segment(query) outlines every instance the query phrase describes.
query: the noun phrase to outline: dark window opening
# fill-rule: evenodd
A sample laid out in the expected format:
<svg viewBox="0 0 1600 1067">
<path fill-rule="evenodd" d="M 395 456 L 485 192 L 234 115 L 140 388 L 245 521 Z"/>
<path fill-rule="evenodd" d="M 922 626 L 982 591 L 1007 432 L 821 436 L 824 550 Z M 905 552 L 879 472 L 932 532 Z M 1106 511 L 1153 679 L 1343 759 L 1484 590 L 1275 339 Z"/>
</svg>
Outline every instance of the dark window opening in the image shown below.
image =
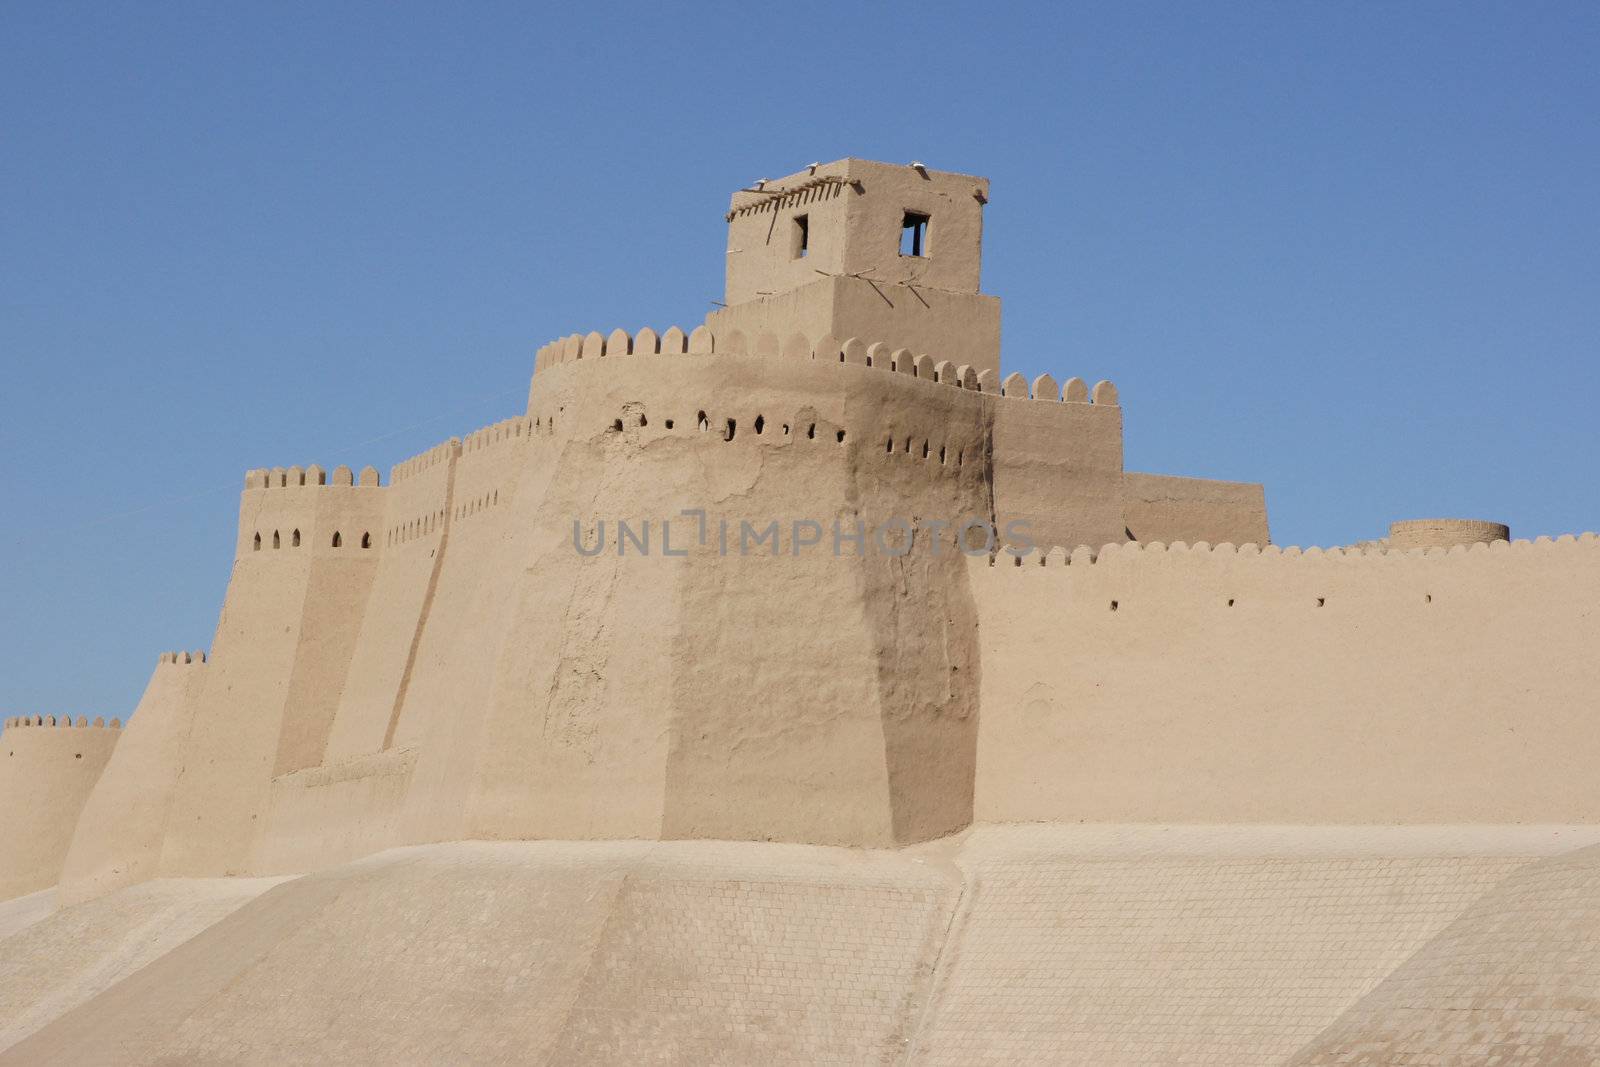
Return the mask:
<svg viewBox="0 0 1600 1067">
<path fill-rule="evenodd" d="M 732 441 L 736 433 L 736 419 L 726 418 L 724 441 Z"/>
<path fill-rule="evenodd" d="M 920 213 L 908 211 L 903 215 L 900 243 L 900 252 L 901 256 L 922 257 L 927 255 L 927 241 L 930 216 Z"/>
<path fill-rule="evenodd" d="M 623 429 L 623 420 L 620 418 L 614 420 L 612 428 L 614 432 L 621 432 Z"/>
<path fill-rule="evenodd" d="M 842 444 L 845 442 L 846 436 L 846 432 L 843 430 L 838 430 L 836 434 L 837 443 Z"/>
<path fill-rule="evenodd" d="M 331 543 L 331 547 L 336 549 L 342 547 L 342 538 L 340 532 L 335 531 L 332 537 Z"/>
<path fill-rule="evenodd" d="M 807 215 L 799 215 L 794 217 L 791 239 L 791 258 L 804 258 L 808 255 L 809 247 L 809 223 Z"/>
<path fill-rule="evenodd" d="M 816 435 L 816 424 L 809 424 L 807 435 L 808 439 L 815 439 Z"/>
<path fill-rule="evenodd" d="M 754 430 L 757 435 L 763 434 L 764 430 L 764 416 L 758 415 L 755 420 L 753 426 Z"/>
<path fill-rule="evenodd" d="M 665 420 L 665 428 L 669 430 L 673 429 L 674 425 L 674 420 L 669 418 Z"/>
<path fill-rule="evenodd" d="M 253 547 L 255 551 L 259 551 L 262 546 L 262 539 L 260 534 L 258 531 L 254 536 L 254 540 Z"/>
<path fill-rule="evenodd" d="M 697 417 L 698 423 L 698 427 L 701 432 L 705 432 L 709 430 L 710 426 L 706 413 L 700 410 Z"/>
<path fill-rule="evenodd" d="M 366 549 L 371 547 L 371 540 L 370 533 L 364 533 L 362 537 L 360 548 Z"/>
<path fill-rule="evenodd" d="M 278 550 L 281 546 L 281 539 L 278 531 L 274 531 L 273 536 L 273 542 L 272 547 Z"/>
</svg>

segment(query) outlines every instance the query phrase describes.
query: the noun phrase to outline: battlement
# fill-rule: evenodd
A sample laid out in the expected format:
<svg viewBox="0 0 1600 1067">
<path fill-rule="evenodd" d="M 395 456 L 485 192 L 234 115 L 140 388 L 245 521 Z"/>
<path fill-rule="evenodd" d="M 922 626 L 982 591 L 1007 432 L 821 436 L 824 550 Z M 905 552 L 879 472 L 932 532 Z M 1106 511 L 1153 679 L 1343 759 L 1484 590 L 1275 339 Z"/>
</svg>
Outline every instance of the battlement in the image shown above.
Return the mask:
<svg viewBox="0 0 1600 1067">
<path fill-rule="evenodd" d="M 462 437 L 460 454 L 464 457 L 470 454 L 479 452 L 499 444 L 512 442 L 532 434 L 532 420 L 522 415 L 502 420 Z"/>
<path fill-rule="evenodd" d="M 416 477 L 448 461 L 461 453 L 461 438 L 451 437 L 450 439 L 396 465 L 391 469 L 390 484 L 393 485 Z"/>
<path fill-rule="evenodd" d="M 381 488 L 378 470 L 368 464 L 357 476 L 349 466 L 337 466 L 330 475 L 318 464 L 252 470 L 245 475 L 245 491 L 242 497 L 236 557 L 277 549 L 297 549 L 307 545 L 330 549 L 373 547 L 373 534 L 384 496 L 366 491 Z"/>
<path fill-rule="evenodd" d="M 1119 407 L 1118 392 L 1112 382 L 1102 380 L 1091 388 L 1081 378 L 1071 377 L 1059 386 L 1051 374 L 1036 375 L 1031 384 L 1021 375 L 1013 372 L 1001 384 L 992 370 L 977 371 L 973 366 L 853 337 L 841 340 L 828 334 L 814 340 L 796 331 L 783 338 L 769 332 L 750 336 L 737 328 L 718 335 L 702 325 L 687 336 L 676 326 L 661 334 L 647 327 L 632 336 L 622 329 L 569 335 L 540 347 L 535 360 L 535 374 L 557 365 L 622 355 L 739 355 L 773 359 L 804 360 L 870 367 L 968 391 L 993 396 Z"/>
<path fill-rule="evenodd" d="M 305 468 L 295 466 L 287 468 L 253 469 L 245 474 L 245 486 L 246 490 L 325 486 L 342 487 L 376 487 L 380 485 L 378 471 L 370 465 L 362 468 L 358 482 L 350 467 L 342 465 L 335 468 L 329 481 L 329 476 L 321 466 L 313 464 Z"/>
<path fill-rule="evenodd" d="M 180 666 L 203 665 L 207 662 L 207 653 L 203 650 L 193 651 L 165 652 L 160 654 L 158 658 L 158 667 L 165 666 Z"/>
<path fill-rule="evenodd" d="M 91 721 L 85 716 L 78 716 L 75 721 L 72 716 L 38 715 L 7 718 L 3 721 L 6 729 L 30 727 L 48 727 L 60 729 L 65 728 L 70 729 L 119 730 L 123 727 L 119 718 L 113 718 L 108 721 L 103 717 L 96 717 Z"/>
<path fill-rule="evenodd" d="M 1055 546 L 1018 555 L 998 551 L 989 557 L 991 567 L 1082 567 L 1096 565 L 1137 565 L 1142 561 L 1187 561 L 1200 562 L 1259 561 L 1269 565 L 1276 561 L 1341 564 L 1471 558 L 1475 560 L 1570 548 L 1593 551 L 1600 547 L 1600 534 L 1589 532 L 1529 539 L 1481 541 L 1444 546 L 1400 548 L 1375 544 L 1349 547 L 1288 546 L 1197 542 L 1192 545 L 1182 542 L 1136 542 L 1106 543 L 1097 549 L 1087 545 L 1071 547 Z"/>
</svg>

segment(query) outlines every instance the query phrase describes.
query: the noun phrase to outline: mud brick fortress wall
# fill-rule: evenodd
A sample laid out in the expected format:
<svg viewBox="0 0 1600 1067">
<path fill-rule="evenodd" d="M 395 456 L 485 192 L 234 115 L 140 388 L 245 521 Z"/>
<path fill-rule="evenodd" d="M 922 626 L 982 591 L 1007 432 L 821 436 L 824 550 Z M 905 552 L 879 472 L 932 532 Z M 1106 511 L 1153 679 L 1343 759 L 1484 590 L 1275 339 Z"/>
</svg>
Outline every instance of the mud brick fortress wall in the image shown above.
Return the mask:
<svg viewBox="0 0 1600 1067">
<path fill-rule="evenodd" d="M 0 823 L 0 899 L 7 899 L 55 885 L 86 800 L 112 755 L 122 732 L 118 721 L 96 717 L 92 725 L 86 717 L 48 716 L 7 718 L 0 737 L 0 807 L 7 815 Z"/>
<path fill-rule="evenodd" d="M 1583 770 L 1600 760 L 1600 722 L 1593 713 L 1600 664 L 1588 653 L 1600 639 L 1600 540 L 1589 535 L 1425 549 L 1301 550 L 1249 544 L 1131 544 L 974 565 L 984 670 L 975 817 L 981 821 L 1348 824 L 1591 823 L 1600 818 L 1600 784 Z"/>
<path fill-rule="evenodd" d="M 1600 554 L 1591 538 L 1511 545 L 1493 524 L 1437 522 L 1396 529 L 1392 547 L 1302 552 L 1271 546 L 1262 487 L 1125 471 L 1121 399 L 1111 382 L 1001 373 L 998 299 L 978 291 L 984 179 L 846 159 L 735 193 L 729 212 L 728 305 L 697 327 L 577 332 L 538 349 L 526 411 L 397 464 L 384 485 L 376 469 L 268 468 L 246 474 L 232 573 L 210 655 L 162 658 L 114 756 L 115 730 L 9 726 L 0 787 L 49 825 L 0 843 L 12 894 L 60 882 L 63 899 L 86 899 L 147 878 L 300 872 L 396 846 L 473 839 L 731 839 L 883 847 L 929 841 L 986 821 L 1594 821 L 1600 802 L 1590 774 L 1600 743 L 1590 715 Z M 954 535 L 917 536 L 906 554 L 798 552 L 790 519 L 873 525 L 899 515 L 1027 524 L 1032 553 L 1002 537 L 983 555 L 962 553 Z M 693 508 L 737 524 L 783 520 L 770 548 L 744 555 L 685 537 L 681 559 L 663 556 L 659 521 Z M 618 552 L 616 520 L 656 521 L 654 553 Z M 921 226 L 922 254 L 905 254 L 896 239 Z M 578 538 L 611 537 L 596 554 L 577 551 Z"/>
</svg>

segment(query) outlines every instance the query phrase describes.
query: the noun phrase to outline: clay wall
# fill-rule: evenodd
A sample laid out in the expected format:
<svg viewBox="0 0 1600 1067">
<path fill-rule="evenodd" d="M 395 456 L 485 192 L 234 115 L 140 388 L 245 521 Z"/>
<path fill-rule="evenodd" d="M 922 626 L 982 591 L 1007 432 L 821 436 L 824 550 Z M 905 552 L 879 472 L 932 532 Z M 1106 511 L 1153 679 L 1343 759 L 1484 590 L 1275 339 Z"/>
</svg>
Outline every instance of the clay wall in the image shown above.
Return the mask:
<svg viewBox="0 0 1600 1067">
<path fill-rule="evenodd" d="M 706 327 L 719 337 L 737 329 L 752 337 L 767 331 L 780 335 L 796 330 L 807 336 L 871 337 L 920 353 L 938 353 L 940 358 L 998 372 L 1002 307 L 999 298 L 979 293 L 959 293 L 848 276 L 814 277 L 810 283 L 712 312 L 705 320 Z"/>
<path fill-rule="evenodd" d="M 979 177 L 845 159 L 736 193 L 729 216 L 726 307 L 707 316 L 706 326 L 719 336 L 737 329 L 751 335 L 799 330 L 806 335 L 872 338 L 999 373 L 1000 299 L 980 293 L 982 209 L 987 197 L 987 182 Z M 901 255 L 902 222 L 908 211 L 929 219 L 923 255 Z M 808 250 L 801 256 L 798 218 L 805 218 Z"/>
<path fill-rule="evenodd" d="M 451 477 L 460 442 L 453 438 L 393 467 L 387 492 L 381 537 L 382 551 L 351 656 L 346 685 L 340 694 L 325 750 L 325 761 L 332 763 L 381 751 L 392 736 L 400 696 L 406 687 L 434 576 L 442 561 L 440 556 L 449 522 Z"/>
<path fill-rule="evenodd" d="M 1128 472 L 1123 477 L 1122 509 L 1127 531 L 1135 541 L 1171 543 L 1175 541 L 1266 545 L 1270 541 L 1264 487 L 1257 484 Z"/>
<path fill-rule="evenodd" d="M 518 505 L 523 492 L 536 494 L 555 457 L 549 435 L 536 436 L 533 418 L 523 416 L 496 424 L 466 438 L 454 470 L 450 539 L 430 595 L 426 626 L 419 636 L 411 681 L 398 708 L 391 745 L 418 755 L 401 821 L 403 840 L 440 840 L 463 836 L 469 794 L 484 741 L 484 724 L 498 684 L 497 663 L 526 591 L 517 577 L 526 564 L 524 530 L 527 515 Z M 518 693 L 523 707 L 536 706 L 537 694 Z"/>
<path fill-rule="evenodd" d="M 387 496 L 370 467 L 353 486 L 340 472 L 331 486 L 312 469 L 249 473 L 241 499 L 238 550 L 170 814 L 160 871 L 163 876 L 238 874 L 245 868 L 274 773 L 320 762 L 333 712 L 337 704 L 382 547 L 378 534 Z"/>
<path fill-rule="evenodd" d="M 51 716 L 7 718 L 0 736 L 0 810 L 7 814 L 0 822 L 0 900 L 8 900 L 56 884 L 79 817 L 122 732 L 115 718 L 108 727 L 104 720 Z"/>
<path fill-rule="evenodd" d="M 840 160 L 809 171 L 767 183 L 762 191 L 734 193 L 728 217 L 725 300 L 730 305 L 809 284 L 817 278 L 817 271 L 836 275 L 846 270 L 845 241 L 852 190 L 846 183 L 847 161 Z M 807 255 L 799 256 L 796 217 L 807 217 Z"/>
<path fill-rule="evenodd" d="M 1394 549 L 1431 548 L 1509 540 L 1510 532 L 1506 525 L 1490 521 L 1454 519 L 1427 519 L 1423 520 L 1405 520 L 1391 523 L 1387 544 Z"/>
<path fill-rule="evenodd" d="M 503 599 L 503 568 L 516 566 L 504 553 L 505 516 L 516 493 L 525 450 L 536 442 L 534 419 L 518 415 L 447 443 L 395 468 L 385 551 L 354 655 L 354 664 L 323 765 L 276 778 L 252 869 L 267 872 L 298 870 L 373 851 L 401 839 L 401 808 L 413 783 L 418 745 L 425 744 L 435 753 L 417 787 L 429 801 L 413 804 L 412 838 L 458 834 L 481 720 L 492 675 L 482 665 L 503 638 L 504 610 L 490 606 Z M 426 786 L 464 761 L 465 769 L 443 776 L 455 785 L 452 802 Z M 443 675 L 446 688 L 433 687 Z"/>
<path fill-rule="evenodd" d="M 71 903 L 156 877 L 175 787 L 184 761 L 184 752 L 204 688 L 207 655 L 200 651 L 162 654 L 109 762 L 84 805 L 60 877 L 62 903 Z"/>
<path fill-rule="evenodd" d="M 1003 384 L 1004 399 L 995 405 L 993 476 L 994 509 L 1001 528 L 1014 521 L 1026 521 L 1028 536 L 1040 547 L 1111 543 L 1124 540 L 1122 442 L 1122 416 L 1115 388 L 1108 382 L 1098 383 L 1092 390 L 1079 378 L 1070 378 L 1058 387 L 1055 377 L 1044 373 L 1029 383 L 1019 374 L 1011 374 Z"/>
<path fill-rule="evenodd" d="M 817 273 L 870 275 L 878 283 L 910 283 L 953 292 L 976 293 L 980 282 L 983 205 L 987 202 L 988 181 L 981 177 L 846 158 L 735 193 L 730 204 L 726 300 L 730 305 L 811 282 Z M 901 255 L 902 220 L 909 211 L 929 218 L 922 256 Z M 808 216 L 809 253 L 798 257 L 794 218 Z"/>
<path fill-rule="evenodd" d="M 722 337 L 719 358 L 709 332 L 684 339 L 694 358 L 663 358 L 654 344 L 621 346 L 596 334 L 582 340 L 590 361 L 544 359 L 529 410 L 537 421 L 554 413 L 559 463 L 525 466 L 512 523 L 528 576 L 499 668 L 467 836 L 789 836 L 850 841 L 912 839 L 965 824 L 969 799 L 960 766 L 970 767 L 970 717 L 965 709 L 971 626 L 953 556 L 910 564 L 892 591 L 892 568 L 808 555 L 739 559 L 696 544 L 687 560 L 575 554 L 570 520 L 664 517 L 695 506 L 755 520 L 836 517 L 836 513 L 986 514 L 986 409 L 970 372 L 963 391 L 951 366 L 937 382 L 931 360 L 894 372 L 891 352 L 862 344 Z M 946 673 L 913 668 L 909 645 L 926 640 L 964 665 L 953 693 Z M 916 634 L 893 628 L 909 597 L 929 613 L 930 626 Z M 919 693 L 915 675 L 936 678 L 940 692 Z M 884 700 L 921 704 L 890 715 Z M 419 780 L 432 753 L 419 748 Z"/>
<path fill-rule="evenodd" d="M 1600 669 L 1590 652 L 1600 637 L 1600 541 L 1586 536 L 1407 553 L 1219 546 L 1106 546 L 1092 562 L 1087 548 L 1021 564 L 973 565 L 984 661 L 976 816 L 981 821 L 1066 821 L 1320 823 L 1600 822 L 1600 788 L 1587 771 L 1600 757 L 1600 726 L 1592 712 Z"/>
</svg>

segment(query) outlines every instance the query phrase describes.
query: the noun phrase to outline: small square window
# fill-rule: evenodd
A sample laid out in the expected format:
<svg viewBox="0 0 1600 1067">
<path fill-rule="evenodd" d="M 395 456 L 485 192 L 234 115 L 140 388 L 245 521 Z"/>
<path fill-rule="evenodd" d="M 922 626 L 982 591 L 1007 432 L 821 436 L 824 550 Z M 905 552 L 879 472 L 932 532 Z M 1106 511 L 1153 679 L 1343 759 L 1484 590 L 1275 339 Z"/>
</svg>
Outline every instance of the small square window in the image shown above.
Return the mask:
<svg viewBox="0 0 1600 1067">
<path fill-rule="evenodd" d="M 900 256 L 925 257 L 928 253 L 928 230 L 930 215 L 908 211 L 903 216 L 900 244 Z"/>
<path fill-rule="evenodd" d="M 808 215 L 803 214 L 794 217 L 791 239 L 791 259 L 805 258 L 808 254 L 809 246 L 809 224 Z"/>
</svg>

